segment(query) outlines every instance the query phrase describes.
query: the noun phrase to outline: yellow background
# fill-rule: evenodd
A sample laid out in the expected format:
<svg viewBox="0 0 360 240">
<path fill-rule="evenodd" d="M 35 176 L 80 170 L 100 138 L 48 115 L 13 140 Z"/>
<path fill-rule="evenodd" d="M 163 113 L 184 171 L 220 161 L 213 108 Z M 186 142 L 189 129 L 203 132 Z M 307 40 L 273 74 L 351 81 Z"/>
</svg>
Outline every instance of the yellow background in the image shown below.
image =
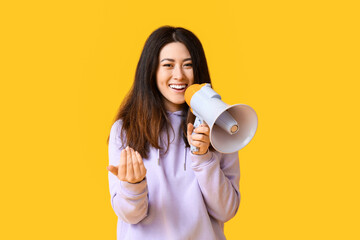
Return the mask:
<svg viewBox="0 0 360 240">
<path fill-rule="evenodd" d="M 0 120 L 1 152 L 0 182 L 1 186 L 0 211 L 1 224 L 0 239 L 116 239 L 116 217 L 111 208 L 106 167 L 108 162 L 106 140 L 119 105 L 132 83 L 136 65 L 146 38 L 155 29 L 165 24 L 185 27 L 194 32 L 203 43 L 215 89 L 228 104 L 244 103 L 253 107 L 257 112 L 259 119 L 258 131 L 250 144 L 240 152 L 242 202 L 236 217 L 224 225 L 227 239 L 360 239 L 359 226 L 359 134 L 359 63 L 359 7 L 355 1 L 226 1 L 37 1 L 3 1 L 0 5 L 0 76 L 1 80 L 0 91 L 1 116 Z"/>
</svg>

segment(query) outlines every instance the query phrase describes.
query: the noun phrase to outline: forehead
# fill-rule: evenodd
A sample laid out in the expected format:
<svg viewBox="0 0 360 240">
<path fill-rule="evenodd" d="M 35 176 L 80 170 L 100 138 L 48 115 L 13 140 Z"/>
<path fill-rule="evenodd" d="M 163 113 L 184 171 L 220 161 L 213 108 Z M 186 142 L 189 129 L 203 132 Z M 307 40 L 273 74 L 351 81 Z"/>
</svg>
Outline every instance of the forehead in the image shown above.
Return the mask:
<svg viewBox="0 0 360 240">
<path fill-rule="evenodd" d="M 173 43 L 166 44 L 161 50 L 159 55 L 159 59 L 166 58 L 179 59 L 190 58 L 190 54 L 188 50 L 184 44 L 179 42 L 171 42 Z"/>
</svg>

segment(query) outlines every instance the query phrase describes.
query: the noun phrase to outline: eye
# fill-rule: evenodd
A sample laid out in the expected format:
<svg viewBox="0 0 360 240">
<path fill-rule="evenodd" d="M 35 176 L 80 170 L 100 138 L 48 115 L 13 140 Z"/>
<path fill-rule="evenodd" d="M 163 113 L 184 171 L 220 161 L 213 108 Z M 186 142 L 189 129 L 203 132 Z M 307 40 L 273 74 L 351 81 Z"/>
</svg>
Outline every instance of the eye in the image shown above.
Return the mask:
<svg viewBox="0 0 360 240">
<path fill-rule="evenodd" d="M 187 63 L 183 65 L 186 67 L 192 67 L 192 63 Z"/>
<path fill-rule="evenodd" d="M 166 64 L 163 64 L 164 67 L 172 67 L 172 64 L 168 64 L 170 63 Z"/>
</svg>

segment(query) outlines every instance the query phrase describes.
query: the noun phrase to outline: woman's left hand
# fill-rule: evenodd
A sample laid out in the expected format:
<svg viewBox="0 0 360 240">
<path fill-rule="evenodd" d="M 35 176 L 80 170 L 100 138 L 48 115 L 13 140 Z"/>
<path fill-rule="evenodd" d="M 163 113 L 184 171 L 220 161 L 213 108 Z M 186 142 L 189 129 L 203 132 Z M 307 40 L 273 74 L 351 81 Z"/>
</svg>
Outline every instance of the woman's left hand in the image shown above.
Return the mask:
<svg viewBox="0 0 360 240">
<path fill-rule="evenodd" d="M 193 124 L 189 123 L 187 126 L 187 137 L 189 144 L 199 148 L 199 151 L 192 153 L 198 155 L 205 154 L 208 150 L 210 144 L 210 140 L 209 135 L 210 130 L 209 126 L 205 123 L 200 124 L 195 130 Z M 193 129 L 195 134 L 192 135 Z"/>
</svg>

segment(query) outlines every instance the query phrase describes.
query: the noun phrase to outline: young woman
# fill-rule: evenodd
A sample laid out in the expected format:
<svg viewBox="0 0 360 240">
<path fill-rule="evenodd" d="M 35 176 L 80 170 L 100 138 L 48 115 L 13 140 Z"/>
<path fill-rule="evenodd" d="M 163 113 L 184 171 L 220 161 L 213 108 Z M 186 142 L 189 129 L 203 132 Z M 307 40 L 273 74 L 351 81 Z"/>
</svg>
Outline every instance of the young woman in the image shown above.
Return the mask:
<svg viewBox="0 0 360 240">
<path fill-rule="evenodd" d="M 117 230 L 117 239 L 122 240 L 129 239 L 134 240 L 141 239 L 167 240 L 174 239 L 185 240 L 190 239 L 201 240 L 224 239 L 224 223 L 234 217 L 238 209 L 240 201 L 239 184 L 240 175 L 238 154 L 221 154 L 211 147 L 209 137 L 209 127 L 204 124 L 193 130 L 194 117 L 184 100 L 185 89 L 193 83 L 211 83 L 205 55 L 201 43 L 193 33 L 185 29 L 166 26 L 154 31 L 147 40 L 137 66 L 134 83 L 131 90 L 121 106 L 110 132 L 109 141 L 109 182 L 112 207 L 118 217 Z M 198 152 L 191 153 L 189 143 L 199 148 Z"/>
</svg>

